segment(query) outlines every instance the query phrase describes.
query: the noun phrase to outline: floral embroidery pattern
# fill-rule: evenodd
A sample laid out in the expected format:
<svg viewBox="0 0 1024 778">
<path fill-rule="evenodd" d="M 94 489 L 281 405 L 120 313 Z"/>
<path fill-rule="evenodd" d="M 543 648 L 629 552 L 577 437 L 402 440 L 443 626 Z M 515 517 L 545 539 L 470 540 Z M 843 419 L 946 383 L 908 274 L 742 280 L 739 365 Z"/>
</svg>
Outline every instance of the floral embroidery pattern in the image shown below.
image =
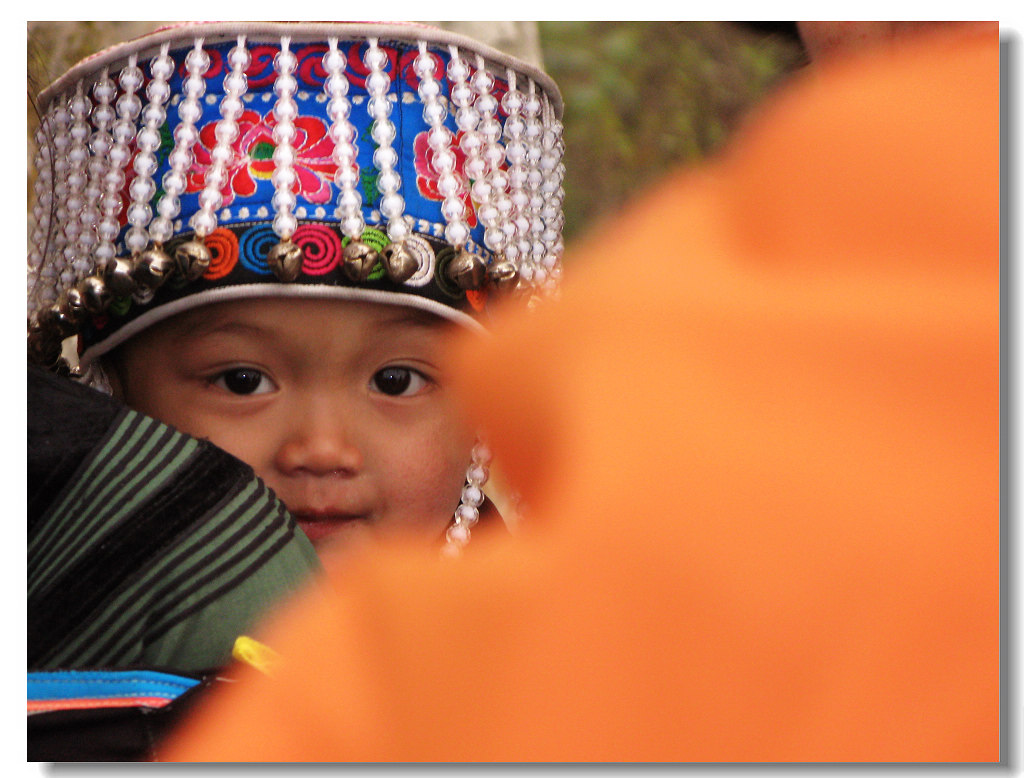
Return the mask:
<svg viewBox="0 0 1024 778">
<path fill-rule="evenodd" d="M 414 140 L 414 165 L 417 176 L 417 188 L 422 197 L 440 202 L 445 199 L 438 190 L 438 183 L 439 175 L 433 165 L 434 151 L 430 146 L 428 140 L 429 131 L 425 130 L 419 133 Z M 475 210 L 467 187 L 461 194 L 461 198 L 466 205 L 465 220 L 470 227 L 475 227 L 477 223 Z M 464 170 L 465 160 L 465 154 L 459 146 L 459 141 L 464 133 L 460 131 L 454 138 L 450 150 L 456 155 L 456 170 Z"/>
<path fill-rule="evenodd" d="M 239 135 L 232 147 L 232 154 L 227 166 L 227 180 L 222 192 L 224 206 L 230 205 L 236 197 L 250 197 L 255 194 L 259 180 L 270 181 L 274 168 L 273 154 L 276 146 L 273 136 L 273 129 L 277 122 L 271 109 L 264 117 L 252 109 L 246 109 L 238 121 Z M 314 204 L 326 204 L 331 198 L 331 183 L 337 167 L 332 158 L 333 144 L 324 121 L 314 116 L 300 116 L 295 119 L 296 134 L 292 143 L 295 153 L 294 169 L 297 179 L 292 189 L 297 195 Z M 216 145 L 216 120 L 202 127 L 194 152 L 195 160 L 188 176 L 186 192 L 200 192 L 205 186 L 206 173 L 212 165 L 211 151 Z"/>
</svg>

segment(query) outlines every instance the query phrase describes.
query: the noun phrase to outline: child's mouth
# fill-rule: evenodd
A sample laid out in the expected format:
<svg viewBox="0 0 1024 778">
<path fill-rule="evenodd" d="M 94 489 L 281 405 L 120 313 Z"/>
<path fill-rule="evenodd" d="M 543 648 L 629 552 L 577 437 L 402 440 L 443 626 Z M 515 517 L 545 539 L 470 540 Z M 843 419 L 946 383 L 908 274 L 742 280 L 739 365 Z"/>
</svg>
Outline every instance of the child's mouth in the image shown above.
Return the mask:
<svg viewBox="0 0 1024 778">
<path fill-rule="evenodd" d="M 301 511 L 293 513 L 299 527 L 314 545 L 320 543 L 341 531 L 345 527 L 350 526 L 357 522 L 365 521 L 367 517 L 362 514 L 352 514 L 337 512 L 326 512 Z"/>
</svg>

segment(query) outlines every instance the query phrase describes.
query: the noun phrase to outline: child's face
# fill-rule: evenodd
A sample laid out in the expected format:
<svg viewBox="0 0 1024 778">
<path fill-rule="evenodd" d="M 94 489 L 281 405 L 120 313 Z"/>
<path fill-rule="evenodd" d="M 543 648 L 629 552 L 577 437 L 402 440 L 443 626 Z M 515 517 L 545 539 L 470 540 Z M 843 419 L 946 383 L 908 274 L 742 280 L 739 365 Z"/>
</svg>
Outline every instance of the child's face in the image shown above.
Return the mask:
<svg viewBox="0 0 1024 778">
<path fill-rule="evenodd" d="M 113 358 L 112 381 L 128 405 L 194 436 L 206 438 L 251 465 L 284 502 L 313 541 L 337 540 L 370 530 L 414 530 L 439 539 L 458 504 L 473 439 L 453 406 L 439 352 L 447 328 L 439 318 L 409 308 L 358 302 L 269 299 L 219 303 L 183 313 L 128 340 Z"/>
</svg>

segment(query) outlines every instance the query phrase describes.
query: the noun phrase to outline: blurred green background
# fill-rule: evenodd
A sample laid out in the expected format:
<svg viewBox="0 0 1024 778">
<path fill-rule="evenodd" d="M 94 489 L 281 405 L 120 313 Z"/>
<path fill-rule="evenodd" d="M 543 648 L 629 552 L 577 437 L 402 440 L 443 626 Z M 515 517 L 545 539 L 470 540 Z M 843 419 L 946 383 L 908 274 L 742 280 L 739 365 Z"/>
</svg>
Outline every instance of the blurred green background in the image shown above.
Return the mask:
<svg viewBox="0 0 1024 778">
<path fill-rule="evenodd" d="M 464 22 L 430 22 L 464 33 L 544 67 L 559 85 L 565 100 L 566 181 L 566 239 L 568 243 L 596 220 L 610 215 L 631 194 L 646 187 L 674 167 L 702 159 L 720 147 L 748 111 L 790 73 L 804 64 L 804 53 L 789 23 L 592 21 Z M 28 22 L 29 160 L 35 119 L 31 100 L 41 89 L 79 59 L 103 47 L 150 31 L 167 22 L 107 22 Z M 29 199 L 31 205 L 33 173 L 29 167 Z"/>
</svg>

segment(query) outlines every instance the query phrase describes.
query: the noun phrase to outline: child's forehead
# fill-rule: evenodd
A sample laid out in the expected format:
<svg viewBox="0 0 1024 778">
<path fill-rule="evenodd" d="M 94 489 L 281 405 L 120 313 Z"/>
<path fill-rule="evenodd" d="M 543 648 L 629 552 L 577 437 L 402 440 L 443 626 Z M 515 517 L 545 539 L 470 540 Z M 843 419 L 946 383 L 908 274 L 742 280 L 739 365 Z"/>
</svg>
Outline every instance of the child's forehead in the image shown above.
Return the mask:
<svg viewBox="0 0 1024 778">
<path fill-rule="evenodd" d="M 454 326 L 451 322 L 433 313 L 409 306 L 346 300 L 314 299 L 257 298 L 212 304 L 187 311 L 170 318 L 167 323 L 176 330 L 192 335 L 201 335 L 208 332 L 235 331 L 271 332 L 275 330 L 296 329 L 307 331 L 312 336 L 318 326 L 355 327 L 370 327 L 380 334 L 407 328 L 444 329 Z"/>
</svg>

